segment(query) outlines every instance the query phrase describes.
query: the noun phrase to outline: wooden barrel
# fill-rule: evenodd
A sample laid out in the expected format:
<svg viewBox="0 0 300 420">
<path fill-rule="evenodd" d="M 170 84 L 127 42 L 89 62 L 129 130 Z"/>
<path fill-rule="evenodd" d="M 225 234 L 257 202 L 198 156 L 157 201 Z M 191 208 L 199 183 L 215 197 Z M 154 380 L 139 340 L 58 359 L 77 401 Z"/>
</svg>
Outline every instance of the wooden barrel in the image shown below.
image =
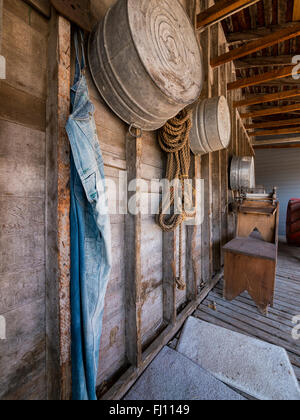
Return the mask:
<svg viewBox="0 0 300 420">
<path fill-rule="evenodd" d="M 231 134 L 231 120 L 229 108 L 226 98 L 223 96 L 207 99 L 200 102 L 194 107 L 193 114 L 193 125 L 190 136 L 191 146 L 192 152 L 196 155 L 201 155 L 227 148 L 230 142 Z"/>
<path fill-rule="evenodd" d="M 255 165 L 253 157 L 240 157 L 234 156 L 231 163 L 231 171 L 230 176 L 231 190 L 238 191 L 243 189 L 247 190 L 255 188 Z"/>
<path fill-rule="evenodd" d="M 197 41 L 194 29 L 185 11 L 178 0 L 119 0 L 108 12 L 103 20 L 96 27 L 90 36 L 89 47 L 89 64 L 94 81 L 100 93 L 111 109 L 123 120 L 130 125 L 146 130 L 154 130 L 163 126 L 165 122 L 179 113 L 182 109 L 196 101 L 201 93 L 203 82 L 203 65 L 201 49 Z"/>
</svg>

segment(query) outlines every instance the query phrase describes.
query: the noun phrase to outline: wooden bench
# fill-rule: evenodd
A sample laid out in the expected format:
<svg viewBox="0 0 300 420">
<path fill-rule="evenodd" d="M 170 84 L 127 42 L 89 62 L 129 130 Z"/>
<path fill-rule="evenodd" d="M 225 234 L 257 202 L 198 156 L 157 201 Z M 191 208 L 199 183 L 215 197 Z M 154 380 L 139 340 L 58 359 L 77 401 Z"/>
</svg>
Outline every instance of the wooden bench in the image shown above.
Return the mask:
<svg viewBox="0 0 300 420">
<path fill-rule="evenodd" d="M 278 245 L 278 227 L 279 205 L 278 203 L 255 201 L 245 202 L 238 207 L 237 237 L 225 245 L 224 294 L 225 299 L 232 300 L 245 291 L 247 291 L 262 312 L 267 315 L 269 305 L 273 307 L 275 286 Z"/>
</svg>

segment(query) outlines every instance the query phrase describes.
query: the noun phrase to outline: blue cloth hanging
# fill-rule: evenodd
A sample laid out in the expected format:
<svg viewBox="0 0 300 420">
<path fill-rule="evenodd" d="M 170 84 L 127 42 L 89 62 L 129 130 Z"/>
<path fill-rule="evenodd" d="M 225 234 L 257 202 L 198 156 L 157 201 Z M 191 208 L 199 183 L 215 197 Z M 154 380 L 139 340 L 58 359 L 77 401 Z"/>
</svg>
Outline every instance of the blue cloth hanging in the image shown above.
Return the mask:
<svg viewBox="0 0 300 420">
<path fill-rule="evenodd" d="M 75 32 L 76 68 L 74 85 L 71 89 L 71 97 L 72 113 L 69 118 L 66 127 L 67 132 L 71 146 L 71 209 L 70 213 L 71 233 L 71 309 L 72 331 L 72 400 L 96 400 L 96 384 L 105 296 L 111 269 L 111 233 L 105 185 L 104 165 L 94 119 L 94 106 L 89 98 L 87 82 L 84 73 L 85 64 L 83 38 L 80 31 L 82 59 L 80 64 L 79 53 L 78 36 Z"/>
</svg>

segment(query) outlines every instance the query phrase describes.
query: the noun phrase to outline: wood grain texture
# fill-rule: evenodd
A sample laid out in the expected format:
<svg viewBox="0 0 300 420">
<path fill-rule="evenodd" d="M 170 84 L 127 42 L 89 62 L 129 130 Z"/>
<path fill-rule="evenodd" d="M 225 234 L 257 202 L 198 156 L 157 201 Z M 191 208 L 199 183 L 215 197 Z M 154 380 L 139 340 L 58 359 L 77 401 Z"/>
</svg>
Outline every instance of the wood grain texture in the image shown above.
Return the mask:
<svg viewBox="0 0 300 420">
<path fill-rule="evenodd" d="M 279 127 L 296 125 L 300 125 L 300 118 L 291 118 L 289 119 L 276 121 L 272 121 L 259 123 L 245 124 L 245 128 L 248 130 L 249 129 L 255 129 L 268 128 Z"/>
<path fill-rule="evenodd" d="M 46 396 L 45 347 L 45 169 L 45 95 L 39 94 L 46 78 L 46 65 L 41 65 L 33 83 L 29 76 L 30 67 L 35 61 L 34 52 L 45 61 L 47 52 L 39 53 L 46 44 L 47 26 L 42 17 L 23 2 L 18 0 L 4 1 L 2 50 L 7 62 L 7 80 L 0 83 L 1 108 L 0 125 L 0 282 L 0 314 L 5 316 L 7 329 L 7 340 L 0 342 L 0 369 L 1 373 L 0 386 L 0 400 L 44 400 Z M 30 11 L 32 26 L 28 24 Z M 33 92 L 36 83 L 37 93 Z M 23 30 L 23 38 L 19 33 Z"/>
<path fill-rule="evenodd" d="M 51 9 L 50 0 L 25 0 L 25 2 L 44 15 L 45 17 L 50 18 L 51 14 Z"/>
<path fill-rule="evenodd" d="M 289 134 L 300 134 L 300 127 L 296 127 L 294 128 L 289 128 L 277 129 L 269 130 L 257 131 L 249 133 L 250 138 L 251 137 L 266 136 L 280 135 Z"/>
<path fill-rule="evenodd" d="M 70 194 L 69 186 L 70 172 L 69 164 L 70 160 L 70 149 L 65 127 L 70 109 L 70 63 L 71 41 L 71 26 L 69 22 L 56 14 L 53 9 L 50 24 L 48 67 L 48 91 L 47 114 L 46 149 L 46 201 L 47 213 L 46 226 L 46 304 L 47 394 L 48 399 L 59 400 L 70 399 L 71 393 L 70 348 L 71 343 L 70 332 L 70 226 L 69 222 Z"/>
<path fill-rule="evenodd" d="M 125 305 L 126 311 L 126 348 L 128 360 L 132 366 L 139 367 L 142 362 L 141 322 L 141 245 L 141 224 L 140 195 L 140 187 L 137 187 L 137 192 L 129 192 L 128 202 L 135 200 L 137 214 L 135 215 L 129 211 L 125 218 L 125 233 L 126 241 L 131 245 L 126 247 L 125 281 L 126 287 Z M 141 168 L 142 142 L 142 138 L 133 138 L 128 134 L 126 138 L 126 155 L 128 179 L 128 183 L 142 177 Z"/>
<path fill-rule="evenodd" d="M 45 343 L 45 322 L 44 299 L 40 299 L 3 314 L 5 316 L 7 328 L 7 340 L 0 341 L 0 369 L 1 373 L 0 382 L 0 400 L 46 400 Z"/>
<path fill-rule="evenodd" d="M 262 109 L 261 110 L 253 111 L 242 113 L 240 115 L 242 119 L 254 118 L 269 115 L 283 114 L 292 112 L 300 110 L 300 104 L 298 103 L 296 104 L 284 106 L 280 106 Z"/>
<path fill-rule="evenodd" d="M 278 56 L 272 56 L 268 57 L 264 56 L 258 57 L 245 57 L 234 61 L 235 68 L 239 70 L 245 69 L 256 68 L 262 68 L 271 66 L 278 67 L 286 66 L 291 65 L 292 59 L 291 55 L 282 55 Z"/>
<path fill-rule="evenodd" d="M 278 70 L 274 70 L 254 76 L 242 79 L 228 84 L 228 90 L 239 89 L 243 88 L 257 85 L 272 81 L 275 81 L 279 79 L 284 79 L 294 74 L 295 74 L 295 65 L 291 65 Z M 293 79 L 292 79 L 294 83 L 298 81 Z M 291 80 L 289 84 L 293 82 Z"/>
<path fill-rule="evenodd" d="M 197 29 L 203 28 L 221 21 L 222 20 L 258 2 L 260 0 L 222 0 L 198 14 L 197 19 Z"/>
<path fill-rule="evenodd" d="M 290 27 L 285 28 L 270 34 L 258 40 L 249 43 L 241 47 L 232 50 L 219 56 L 212 59 L 211 62 L 212 67 L 215 67 L 230 61 L 249 55 L 258 51 L 288 40 L 295 38 L 300 35 L 300 23 L 297 23 Z"/>
<path fill-rule="evenodd" d="M 280 92 L 264 95 L 259 95 L 243 99 L 239 101 L 234 102 L 234 104 L 233 104 L 235 108 L 246 106 L 270 102 L 277 101 L 289 98 L 296 97 L 300 96 L 300 88 L 294 88 L 296 89 L 292 89 Z"/>
</svg>

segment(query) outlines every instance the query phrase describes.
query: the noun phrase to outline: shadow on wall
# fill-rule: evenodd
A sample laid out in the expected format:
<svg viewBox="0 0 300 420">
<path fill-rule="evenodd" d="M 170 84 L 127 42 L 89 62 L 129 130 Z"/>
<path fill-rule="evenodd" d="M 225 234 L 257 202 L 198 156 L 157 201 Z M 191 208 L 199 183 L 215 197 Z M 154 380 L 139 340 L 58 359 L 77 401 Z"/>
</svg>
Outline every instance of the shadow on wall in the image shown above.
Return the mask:
<svg viewBox="0 0 300 420">
<path fill-rule="evenodd" d="M 300 149 L 291 148 L 287 149 L 276 149 L 256 150 L 256 179 L 257 185 L 264 185 L 267 190 L 271 190 L 274 186 L 278 186 L 278 197 L 280 201 L 280 210 L 279 235 L 286 235 L 286 216 L 288 203 L 291 198 L 300 198 Z"/>
</svg>

